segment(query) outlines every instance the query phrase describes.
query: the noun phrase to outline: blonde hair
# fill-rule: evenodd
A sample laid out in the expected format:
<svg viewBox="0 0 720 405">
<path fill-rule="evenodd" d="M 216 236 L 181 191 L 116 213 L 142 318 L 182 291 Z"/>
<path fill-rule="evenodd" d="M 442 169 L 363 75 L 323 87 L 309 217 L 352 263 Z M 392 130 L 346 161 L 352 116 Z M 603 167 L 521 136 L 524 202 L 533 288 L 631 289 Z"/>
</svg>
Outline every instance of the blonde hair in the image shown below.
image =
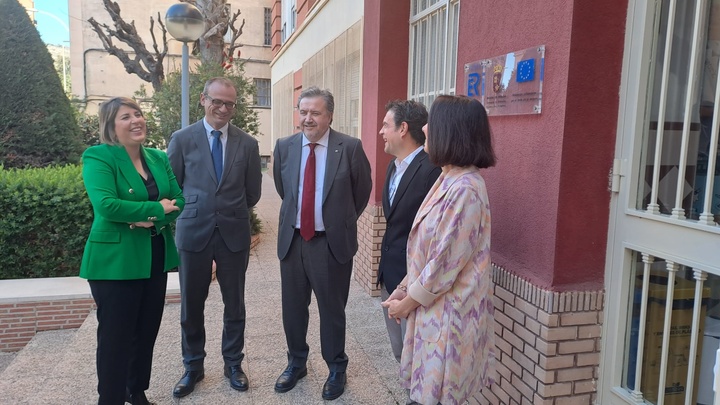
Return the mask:
<svg viewBox="0 0 720 405">
<path fill-rule="evenodd" d="M 143 114 L 140 105 L 132 99 L 125 97 L 115 97 L 102 103 L 98 114 L 99 120 L 99 138 L 101 143 L 110 144 L 117 144 L 118 142 L 117 136 L 115 130 L 115 125 L 114 121 L 121 106 L 127 106 Z"/>
</svg>

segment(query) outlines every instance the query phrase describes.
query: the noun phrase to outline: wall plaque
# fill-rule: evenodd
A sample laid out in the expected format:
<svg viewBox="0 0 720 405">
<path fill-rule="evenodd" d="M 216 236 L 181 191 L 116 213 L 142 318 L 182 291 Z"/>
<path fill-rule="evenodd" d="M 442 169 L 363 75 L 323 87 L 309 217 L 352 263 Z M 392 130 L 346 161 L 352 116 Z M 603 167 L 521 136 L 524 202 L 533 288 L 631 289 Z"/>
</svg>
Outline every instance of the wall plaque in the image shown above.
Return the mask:
<svg viewBox="0 0 720 405">
<path fill-rule="evenodd" d="M 542 109 L 542 88 L 544 73 L 544 63 L 545 45 L 534 47 L 466 64 L 464 69 L 465 73 L 466 95 L 481 100 L 489 115 L 503 115 L 540 114 Z"/>
</svg>

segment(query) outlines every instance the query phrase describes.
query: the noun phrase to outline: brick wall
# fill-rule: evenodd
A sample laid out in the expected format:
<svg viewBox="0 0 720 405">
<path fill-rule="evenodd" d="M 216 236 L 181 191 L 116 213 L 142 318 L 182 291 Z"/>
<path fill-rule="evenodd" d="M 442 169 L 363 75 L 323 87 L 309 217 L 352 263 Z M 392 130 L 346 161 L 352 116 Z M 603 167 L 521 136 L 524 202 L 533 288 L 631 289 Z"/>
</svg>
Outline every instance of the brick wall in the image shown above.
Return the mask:
<svg viewBox="0 0 720 405">
<path fill-rule="evenodd" d="M 493 267 L 493 280 L 495 284 L 495 324 L 497 355 L 497 383 L 478 394 L 471 404 L 591 405 L 595 402 L 599 369 L 604 291 L 576 291 L 559 293 L 541 289 L 499 267 Z"/>
<path fill-rule="evenodd" d="M 83 323 L 90 312 L 94 307 L 94 300 L 91 298 L 59 299 L 0 304 L 0 351 L 9 352 L 21 350 L 34 336 L 38 332 L 51 330 L 79 328 Z M 166 297 L 166 303 L 180 303 L 180 293 L 169 293 Z"/>
<path fill-rule="evenodd" d="M 376 297 L 380 295 L 380 291 L 376 286 L 382 239 L 385 231 L 385 220 L 382 209 L 382 206 L 368 205 L 358 221 L 358 242 L 359 248 L 354 260 L 354 278 L 365 290 L 371 296 Z"/>
</svg>

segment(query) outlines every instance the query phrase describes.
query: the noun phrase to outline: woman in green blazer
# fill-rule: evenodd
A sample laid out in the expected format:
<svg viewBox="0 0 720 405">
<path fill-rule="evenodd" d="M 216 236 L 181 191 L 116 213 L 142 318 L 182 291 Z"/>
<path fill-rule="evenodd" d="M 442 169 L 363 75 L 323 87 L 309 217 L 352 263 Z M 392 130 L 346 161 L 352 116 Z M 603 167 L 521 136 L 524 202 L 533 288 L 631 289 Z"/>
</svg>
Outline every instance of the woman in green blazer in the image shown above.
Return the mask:
<svg viewBox="0 0 720 405">
<path fill-rule="evenodd" d="M 101 145 L 88 148 L 83 155 L 83 178 L 94 213 L 94 219 L 84 253 L 79 277 L 88 279 L 93 297 L 97 305 L 98 331 L 97 365 L 99 404 L 149 404 L 144 392 L 149 386 L 153 350 L 164 308 L 167 277 L 166 271 L 178 266 L 179 261 L 170 226 L 184 207 L 184 199 L 164 151 L 142 147 L 146 137 L 146 122 L 139 105 L 129 98 L 117 97 L 102 104 L 99 113 Z"/>
</svg>

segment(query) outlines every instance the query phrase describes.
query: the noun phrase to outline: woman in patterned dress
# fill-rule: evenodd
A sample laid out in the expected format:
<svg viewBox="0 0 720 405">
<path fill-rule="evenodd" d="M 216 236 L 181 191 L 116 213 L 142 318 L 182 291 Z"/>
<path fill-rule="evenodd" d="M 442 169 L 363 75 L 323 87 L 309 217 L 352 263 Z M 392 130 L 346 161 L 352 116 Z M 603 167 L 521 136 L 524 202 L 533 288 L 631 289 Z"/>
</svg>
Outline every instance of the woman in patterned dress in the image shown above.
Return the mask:
<svg viewBox="0 0 720 405">
<path fill-rule="evenodd" d="M 495 358 L 493 305 L 490 260 L 490 213 L 486 188 L 479 169 L 494 166 L 495 160 L 486 110 L 479 101 L 463 96 L 440 96 L 433 103 L 427 124 L 423 129 L 427 135 L 426 150 L 432 163 L 442 167 L 442 173 L 426 197 L 417 214 L 409 236 L 407 249 L 408 275 L 382 305 L 388 308 L 389 316 L 398 319 L 407 318 L 407 331 L 404 338 L 400 375 L 402 383 L 409 392 L 410 400 L 423 405 L 461 404 L 485 387 L 493 383 Z"/>
</svg>

